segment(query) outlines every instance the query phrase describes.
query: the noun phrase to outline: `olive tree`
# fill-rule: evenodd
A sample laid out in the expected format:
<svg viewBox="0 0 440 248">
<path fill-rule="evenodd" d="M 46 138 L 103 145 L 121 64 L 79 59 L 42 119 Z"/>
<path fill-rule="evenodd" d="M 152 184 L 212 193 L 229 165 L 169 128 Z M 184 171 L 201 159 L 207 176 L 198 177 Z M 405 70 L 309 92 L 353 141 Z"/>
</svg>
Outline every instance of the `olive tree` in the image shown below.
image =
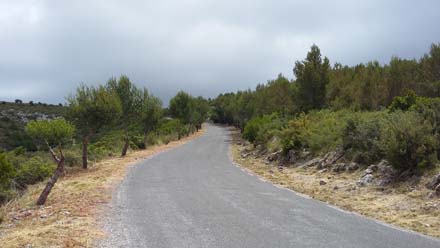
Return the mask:
<svg viewBox="0 0 440 248">
<path fill-rule="evenodd" d="M 88 145 L 91 137 L 104 127 L 114 124 L 120 117 L 122 109 L 119 97 L 113 92 L 102 86 L 95 87 L 83 85 L 77 88 L 76 94 L 72 95 L 68 98 L 69 108 L 67 116 L 70 118 L 77 128 L 78 132 L 82 139 L 82 164 L 84 169 L 87 169 L 88 165 Z"/>
<path fill-rule="evenodd" d="M 59 177 L 63 172 L 65 159 L 62 147 L 65 143 L 72 139 L 75 129 L 73 125 L 68 122 L 64 119 L 56 119 L 54 120 L 44 120 L 30 121 L 26 126 L 26 131 L 30 137 L 32 137 L 36 143 L 44 143 L 47 147 L 52 157 L 57 164 L 57 166 L 54 173 L 47 183 L 44 189 L 38 198 L 37 205 L 42 205 L 45 203 L 48 196 Z"/>
</svg>

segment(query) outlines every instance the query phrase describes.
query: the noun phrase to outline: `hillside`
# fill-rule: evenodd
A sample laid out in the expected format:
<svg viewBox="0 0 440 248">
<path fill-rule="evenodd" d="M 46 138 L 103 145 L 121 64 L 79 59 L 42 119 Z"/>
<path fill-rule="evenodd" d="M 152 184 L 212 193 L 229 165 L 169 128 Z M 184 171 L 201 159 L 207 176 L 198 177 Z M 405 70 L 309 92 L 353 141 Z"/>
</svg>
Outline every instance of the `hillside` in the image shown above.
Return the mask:
<svg viewBox="0 0 440 248">
<path fill-rule="evenodd" d="M 28 136 L 24 134 L 24 125 L 31 120 L 53 119 L 57 117 L 65 115 L 65 106 L 53 105 L 42 103 L 20 103 L 4 102 L 0 102 L 0 150 L 10 150 L 22 146 L 31 150 L 34 148 Z"/>
</svg>

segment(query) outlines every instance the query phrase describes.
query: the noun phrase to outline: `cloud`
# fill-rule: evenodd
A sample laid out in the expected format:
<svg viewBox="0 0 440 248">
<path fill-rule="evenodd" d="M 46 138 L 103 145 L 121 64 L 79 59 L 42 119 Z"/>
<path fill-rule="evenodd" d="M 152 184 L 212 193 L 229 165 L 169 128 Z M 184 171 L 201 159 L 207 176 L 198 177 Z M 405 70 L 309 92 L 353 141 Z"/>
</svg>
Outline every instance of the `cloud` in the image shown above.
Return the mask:
<svg viewBox="0 0 440 248">
<path fill-rule="evenodd" d="M 353 64 L 377 59 L 384 64 L 393 55 L 411 58 L 422 56 L 433 42 L 440 42 L 440 30 L 436 27 L 439 15 L 440 2 L 432 0 L 416 1 L 350 1 L 346 0 L 328 1 L 289 1 L 247 0 L 238 2 L 230 0 L 218 1 L 208 0 L 118 1 L 114 0 L 86 1 L 5 1 L 0 2 L 0 98 L 7 100 L 19 99 L 60 103 L 81 82 L 89 84 L 103 83 L 110 77 L 125 74 L 138 84 L 146 87 L 165 102 L 179 90 L 185 90 L 197 95 L 212 97 L 222 92 L 252 87 L 274 77 L 281 72 L 291 78 L 294 61 L 303 59 L 312 43 L 319 45 L 323 53 L 334 62 Z"/>
</svg>

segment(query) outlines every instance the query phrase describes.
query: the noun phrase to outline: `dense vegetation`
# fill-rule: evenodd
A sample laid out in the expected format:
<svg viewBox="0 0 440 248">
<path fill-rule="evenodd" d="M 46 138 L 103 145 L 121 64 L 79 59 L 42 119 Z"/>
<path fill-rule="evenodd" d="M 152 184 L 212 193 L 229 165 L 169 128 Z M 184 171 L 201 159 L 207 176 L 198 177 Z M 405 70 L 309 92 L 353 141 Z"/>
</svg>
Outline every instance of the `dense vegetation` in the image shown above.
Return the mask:
<svg viewBox="0 0 440 248">
<path fill-rule="evenodd" d="M 30 102 L 25 104 L 20 99 L 12 103 L 0 103 L 1 116 L 0 127 L 6 131 L 2 135 L 4 141 L 13 140 L 15 141 L 0 143 L 0 204 L 5 202 L 20 194 L 28 186 L 51 177 L 36 204 L 44 204 L 52 188 L 58 179 L 65 171 L 65 167 L 81 166 L 87 170 L 90 161 L 98 161 L 109 156 L 120 155 L 125 156 L 129 149 L 144 149 L 151 145 L 164 144 L 188 135 L 199 129 L 208 116 L 209 106 L 208 101 L 200 97 L 194 97 L 184 92 L 179 92 L 170 102 L 170 109 L 163 109 L 162 102 L 145 88 L 140 88 L 133 84 L 128 77 L 122 75 L 119 79 L 111 78 L 104 85 L 92 86 L 80 85 L 75 93 L 67 97 L 67 105 L 50 105 Z"/>
<path fill-rule="evenodd" d="M 294 152 L 310 154 L 314 156 L 319 156 L 331 151 L 339 151 L 344 154 L 343 158 L 367 165 L 386 158 L 399 172 L 418 172 L 436 165 L 440 154 L 439 132 L 440 116 L 440 44 L 433 44 L 429 53 L 418 59 L 409 60 L 393 57 L 388 64 L 382 65 L 376 61 L 354 66 L 344 66 L 338 63 L 331 66 L 328 58 L 322 56 L 320 50 L 316 45 L 312 46 L 305 60 L 296 62 L 293 71 L 296 79 L 290 81 L 281 74 L 275 79 L 259 85 L 253 90 L 222 94 L 212 101 L 213 110 L 212 119 L 217 122 L 233 125 L 241 128 L 243 137 L 262 149 L 271 152 L 282 151 L 285 156 Z"/>
</svg>

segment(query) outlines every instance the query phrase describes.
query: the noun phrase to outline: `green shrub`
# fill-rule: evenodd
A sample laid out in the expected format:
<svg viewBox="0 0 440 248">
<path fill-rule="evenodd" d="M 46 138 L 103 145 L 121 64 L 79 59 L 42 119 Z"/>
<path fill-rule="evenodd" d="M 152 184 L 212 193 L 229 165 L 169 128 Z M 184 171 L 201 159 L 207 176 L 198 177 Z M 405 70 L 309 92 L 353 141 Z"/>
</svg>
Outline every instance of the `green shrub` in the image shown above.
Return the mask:
<svg viewBox="0 0 440 248">
<path fill-rule="evenodd" d="M 16 172 L 14 167 L 10 160 L 8 158 L 6 154 L 7 153 L 0 153 L 0 189 L 3 188 L 8 188 L 11 182 L 11 180 L 15 175 Z"/>
<path fill-rule="evenodd" d="M 302 114 L 290 121 L 286 129 L 281 132 L 281 142 L 284 152 L 293 149 L 297 150 L 303 148 L 307 149 L 316 154 L 330 151 L 342 146 L 342 134 L 344 130 L 346 121 L 348 119 L 355 113 L 347 110 L 335 111 L 333 112 L 329 110 L 322 110 L 309 113 L 310 114 Z"/>
<path fill-rule="evenodd" d="M 302 113 L 294 119 L 289 121 L 287 127 L 281 131 L 281 139 L 282 151 L 286 154 L 290 150 L 299 150 L 305 146 L 304 141 L 302 138 L 304 131 L 310 124 L 308 116 L 304 113 Z"/>
<path fill-rule="evenodd" d="M 79 151 L 75 150 L 66 150 L 65 152 L 64 150 L 65 161 L 65 165 L 69 167 L 80 166 L 82 163 L 82 156 Z"/>
<path fill-rule="evenodd" d="M 396 169 L 401 171 L 410 170 L 418 170 L 432 165 L 437 162 L 437 151 L 439 148 L 438 137 L 433 134 L 433 127 L 431 123 L 423 118 L 420 114 L 412 111 L 407 112 L 397 111 L 389 115 L 388 116 L 381 131 L 381 136 L 380 145 L 386 157 Z"/>
<path fill-rule="evenodd" d="M 379 142 L 381 133 L 381 130 L 385 116 L 385 112 L 366 112 L 364 113 L 360 113 L 347 120 L 342 134 L 343 148 L 347 155 L 359 163 L 368 165 L 377 161 L 383 157 L 383 153 L 379 146 Z"/>
<path fill-rule="evenodd" d="M 27 185 L 35 184 L 36 183 L 42 181 L 48 177 L 53 174 L 56 166 L 54 163 L 48 163 L 39 157 L 36 156 L 31 158 L 24 163 L 18 168 L 17 175 L 15 179 L 16 184 L 21 188 L 26 188 Z"/>
<path fill-rule="evenodd" d="M 391 103 L 388 108 L 391 112 L 399 110 L 406 111 L 410 109 L 413 105 L 415 105 L 418 100 L 418 97 L 414 91 L 410 90 L 405 96 L 398 96 L 394 97 Z"/>
<path fill-rule="evenodd" d="M 253 143 L 264 143 L 264 141 L 267 141 L 267 138 L 262 137 L 265 133 L 260 133 L 260 131 L 264 128 L 266 133 L 272 129 L 270 127 L 271 121 L 277 118 L 277 115 L 273 114 L 274 115 L 267 115 L 260 117 L 258 117 L 254 118 L 247 122 L 244 128 L 242 136 L 249 141 Z"/>
</svg>

